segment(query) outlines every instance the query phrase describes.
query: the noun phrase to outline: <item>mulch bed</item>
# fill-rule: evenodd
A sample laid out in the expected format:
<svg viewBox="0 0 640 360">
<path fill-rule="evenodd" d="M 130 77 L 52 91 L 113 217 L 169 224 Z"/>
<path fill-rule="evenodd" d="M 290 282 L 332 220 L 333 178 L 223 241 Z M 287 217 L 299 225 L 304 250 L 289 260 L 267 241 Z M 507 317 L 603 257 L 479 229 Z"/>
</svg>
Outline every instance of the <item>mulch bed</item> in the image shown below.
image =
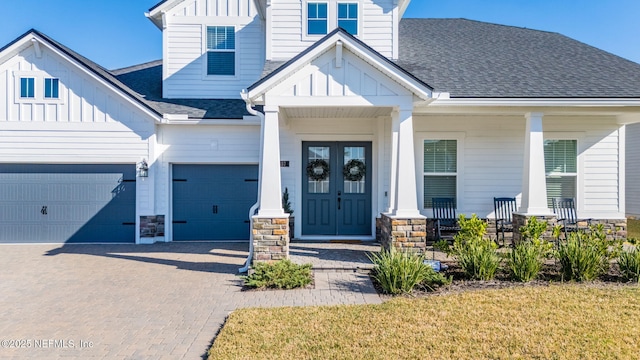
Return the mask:
<svg viewBox="0 0 640 360">
<path fill-rule="evenodd" d="M 500 289 L 520 287 L 549 286 L 553 284 L 563 283 L 563 279 L 559 263 L 555 264 L 550 262 L 545 264 L 538 277 L 538 279 L 527 283 L 518 282 L 511 280 L 508 272 L 503 269 L 499 269 L 494 279 L 489 281 L 473 280 L 469 280 L 460 266 L 455 262 L 442 262 L 449 268 L 441 272 L 448 277 L 453 277 L 452 284 L 433 289 L 417 285 L 412 294 L 395 295 L 397 296 L 420 297 L 438 296 L 473 291 L 492 289 Z M 599 287 L 624 286 L 638 286 L 638 283 L 632 282 L 628 282 L 624 280 L 620 272 L 618 265 L 614 263 L 610 267 L 609 271 L 601 276 L 598 280 L 586 283 L 590 286 Z M 376 280 L 372 277 L 371 279 L 377 292 L 382 298 L 387 299 L 394 297 L 394 295 L 385 294 Z"/>
</svg>

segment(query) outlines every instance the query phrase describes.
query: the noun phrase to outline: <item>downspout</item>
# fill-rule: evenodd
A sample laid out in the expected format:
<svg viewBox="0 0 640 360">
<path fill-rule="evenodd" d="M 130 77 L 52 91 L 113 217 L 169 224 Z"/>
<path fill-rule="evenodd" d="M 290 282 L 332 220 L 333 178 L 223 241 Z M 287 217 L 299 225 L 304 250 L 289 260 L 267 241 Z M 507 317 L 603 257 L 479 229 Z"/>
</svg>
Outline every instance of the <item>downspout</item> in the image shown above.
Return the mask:
<svg viewBox="0 0 640 360">
<path fill-rule="evenodd" d="M 262 179 L 260 175 L 258 176 L 258 194 L 256 203 L 251 207 L 248 215 L 250 224 L 249 253 L 244 266 L 238 269 L 239 273 L 244 273 L 248 271 L 252 263 L 253 251 L 253 223 L 252 219 L 259 207 L 259 200 L 261 196 L 260 192 Z M 265 117 L 263 113 L 253 109 L 253 103 L 248 97 L 247 91 L 243 88 L 241 95 L 245 102 L 247 112 L 252 115 L 260 117 L 260 125 L 261 127 L 260 138 L 259 159 L 262 159 L 263 145 L 263 134 L 262 130 L 264 126 Z M 261 174 L 262 163 L 259 161 L 259 174 Z"/>
</svg>

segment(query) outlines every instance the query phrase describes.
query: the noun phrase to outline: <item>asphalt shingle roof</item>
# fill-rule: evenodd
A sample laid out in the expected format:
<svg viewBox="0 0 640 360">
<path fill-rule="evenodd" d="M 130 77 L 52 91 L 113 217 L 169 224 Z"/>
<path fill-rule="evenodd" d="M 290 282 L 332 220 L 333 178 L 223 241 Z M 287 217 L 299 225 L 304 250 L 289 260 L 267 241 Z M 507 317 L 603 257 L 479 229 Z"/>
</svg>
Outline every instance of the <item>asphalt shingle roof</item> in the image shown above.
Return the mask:
<svg viewBox="0 0 640 360">
<path fill-rule="evenodd" d="M 640 65 L 559 34 L 548 32 L 462 19 L 403 19 L 400 23 L 399 65 L 439 91 L 451 93 L 451 97 L 468 98 L 635 98 L 640 97 Z"/>
</svg>

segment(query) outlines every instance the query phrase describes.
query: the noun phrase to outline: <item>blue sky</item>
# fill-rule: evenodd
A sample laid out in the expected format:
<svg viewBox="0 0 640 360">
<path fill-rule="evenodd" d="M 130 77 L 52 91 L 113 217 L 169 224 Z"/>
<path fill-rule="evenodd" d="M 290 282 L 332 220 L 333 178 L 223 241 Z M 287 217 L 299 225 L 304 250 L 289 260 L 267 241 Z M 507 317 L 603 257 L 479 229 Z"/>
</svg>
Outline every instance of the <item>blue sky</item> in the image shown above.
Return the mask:
<svg viewBox="0 0 640 360">
<path fill-rule="evenodd" d="M 0 0 L 0 48 L 31 28 L 36 28 L 106 68 L 114 69 L 161 58 L 161 32 L 143 14 L 160 0 Z M 438 0 L 413 0 L 404 17 L 464 18 L 541 30 L 557 32 L 631 60 L 640 63 L 640 1 L 635 0 Z"/>
</svg>

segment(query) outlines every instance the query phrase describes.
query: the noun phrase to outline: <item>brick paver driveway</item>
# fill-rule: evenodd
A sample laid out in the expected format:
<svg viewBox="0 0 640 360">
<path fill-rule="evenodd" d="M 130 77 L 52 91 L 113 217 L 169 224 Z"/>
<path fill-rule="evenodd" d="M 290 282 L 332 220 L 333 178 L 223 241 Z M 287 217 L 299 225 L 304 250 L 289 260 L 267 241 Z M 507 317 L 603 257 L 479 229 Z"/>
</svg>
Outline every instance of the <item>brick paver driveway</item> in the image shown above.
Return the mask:
<svg viewBox="0 0 640 360">
<path fill-rule="evenodd" d="M 381 301 L 373 290 L 367 276 L 359 273 L 320 273 L 316 275 L 316 288 L 311 290 L 248 292 L 240 292 L 241 279 L 237 275 L 237 270 L 245 261 L 247 244 L 237 243 L 172 243 L 148 245 L 0 245 L 0 313 L 0 358 L 21 358 L 190 359 L 201 359 L 228 313 L 239 307 L 258 306 L 313 305 L 350 303 L 375 303 Z"/>
</svg>

